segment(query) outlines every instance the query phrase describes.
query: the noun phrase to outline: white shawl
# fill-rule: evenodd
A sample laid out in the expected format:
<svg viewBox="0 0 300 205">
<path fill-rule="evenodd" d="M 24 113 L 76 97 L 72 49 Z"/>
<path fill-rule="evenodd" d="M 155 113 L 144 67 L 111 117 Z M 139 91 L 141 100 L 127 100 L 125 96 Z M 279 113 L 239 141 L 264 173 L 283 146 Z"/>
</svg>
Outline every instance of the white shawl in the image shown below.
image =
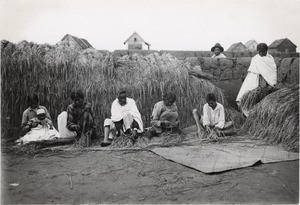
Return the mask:
<svg viewBox="0 0 300 205">
<path fill-rule="evenodd" d="M 274 86 L 277 82 L 277 71 L 276 64 L 273 58 L 270 54 L 265 55 L 267 56 L 262 57 L 258 54 L 252 58 L 248 71 L 248 73 L 241 87 L 237 97 L 236 100 L 239 104 L 243 95 L 249 91 L 253 90 L 259 86 L 259 75 L 260 75 L 266 80 L 269 85 Z"/>
<path fill-rule="evenodd" d="M 135 102 L 133 99 L 129 98 L 126 99 L 126 104 L 123 106 L 122 107 L 119 103 L 119 101 L 117 97 L 113 102 L 112 104 L 111 111 L 111 117 L 112 121 L 116 122 L 119 121 L 125 117 L 128 113 L 132 115 L 134 120 L 138 123 L 139 127 L 141 132 L 143 132 L 143 124 L 140 112 L 139 112 Z"/>
</svg>

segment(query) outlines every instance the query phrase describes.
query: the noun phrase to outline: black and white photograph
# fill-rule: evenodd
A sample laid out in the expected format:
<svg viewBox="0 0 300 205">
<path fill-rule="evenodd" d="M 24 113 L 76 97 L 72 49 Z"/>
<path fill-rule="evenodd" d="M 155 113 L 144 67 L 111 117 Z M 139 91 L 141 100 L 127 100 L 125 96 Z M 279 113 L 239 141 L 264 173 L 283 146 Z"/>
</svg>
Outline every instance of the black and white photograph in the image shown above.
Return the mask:
<svg viewBox="0 0 300 205">
<path fill-rule="evenodd" d="M 300 0 L 91 0 L 0 0 L 1 88 L 1 204 L 299 204 L 299 88 Z"/>
</svg>

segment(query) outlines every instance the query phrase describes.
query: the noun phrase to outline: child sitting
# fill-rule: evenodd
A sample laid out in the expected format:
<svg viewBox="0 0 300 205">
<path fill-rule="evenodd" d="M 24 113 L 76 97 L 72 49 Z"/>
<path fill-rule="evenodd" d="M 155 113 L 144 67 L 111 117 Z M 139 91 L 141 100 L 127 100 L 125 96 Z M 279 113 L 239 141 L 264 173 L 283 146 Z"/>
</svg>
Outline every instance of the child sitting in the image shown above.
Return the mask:
<svg viewBox="0 0 300 205">
<path fill-rule="evenodd" d="M 27 125 L 29 129 L 37 127 L 39 125 L 43 126 L 41 127 L 46 127 L 52 130 L 53 129 L 53 125 L 51 120 L 47 118 L 46 117 L 46 113 L 44 109 L 38 109 L 37 112 L 37 116 L 28 121 L 26 127 Z"/>
</svg>

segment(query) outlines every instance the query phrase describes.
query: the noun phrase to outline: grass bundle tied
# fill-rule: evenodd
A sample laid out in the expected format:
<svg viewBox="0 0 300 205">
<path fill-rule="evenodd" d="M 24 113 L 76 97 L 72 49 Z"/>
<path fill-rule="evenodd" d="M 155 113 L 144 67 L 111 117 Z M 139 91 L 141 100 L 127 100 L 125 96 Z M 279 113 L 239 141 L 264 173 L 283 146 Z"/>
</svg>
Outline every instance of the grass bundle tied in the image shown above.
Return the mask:
<svg viewBox="0 0 300 205">
<path fill-rule="evenodd" d="M 288 150 L 299 151 L 299 85 L 290 85 L 282 88 L 268 95 L 259 103 L 252 109 L 246 121 L 241 130 L 245 133 L 252 136 L 257 139 L 261 139 L 271 144 L 279 144 Z"/>
<path fill-rule="evenodd" d="M 80 89 L 85 93 L 86 100 L 92 103 L 98 133 L 103 133 L 103 123 L 106 117 L 110 117 L 111 104 L 116 97 L 120 88 L 125 88 L 131 98 L 135 99 L 146 128 L 150 123 L 150 117 L 154 104 L 161 100 L 165 92 L 173 91 L 177 98 L 176 103 L 179 109 L 181 127 L 186 127 L 194 123 L 191 112 L 194 107 L 198 109 L 205 104 L 205 97 L 207 93 L 215 93 L 218 102 L 225 104 L 224 96 L 220 89 L 204 78 L 189 74 L 190 66 L 169 54 L 160 55 L 156 53 L 145 56 L 135 54 L 126 58 L 121 58 L 109 53 L 104 53 L 92 48 L 83 50 L 71 48 L 64 42 L 55 45 L 37 44 L 25 41 L 15 44 L 3 40 L 1 44 L 1 83 L 2 111 L 1 115 L 2 131 L 6 138 L 18 137 L 16 131 L 20 126 L 23 112 L 27 107 L 27 94 L 38 93 L 40 100 L 40 104 L 46 106 L 55 124 L 57 116 L 71 104 L 70 95 L 73 90 Z"/>
</svg>

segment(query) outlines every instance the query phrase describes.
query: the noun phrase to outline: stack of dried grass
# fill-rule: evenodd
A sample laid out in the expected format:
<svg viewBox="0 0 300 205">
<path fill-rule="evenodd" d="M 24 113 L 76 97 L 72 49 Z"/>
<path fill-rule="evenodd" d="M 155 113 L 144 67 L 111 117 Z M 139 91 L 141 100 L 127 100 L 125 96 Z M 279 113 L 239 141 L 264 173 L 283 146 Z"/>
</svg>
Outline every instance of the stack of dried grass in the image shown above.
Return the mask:
<svg viewBox="0 0 300 205">
<path fill-rule="evenodd" d="M 250 110 L 257 104 L 265 97 L 270 94 L 280 89 L 281 86 L 282 88 L 282 85 L 277 85 L 273 87 L 272 86 L 260 87 L 257 88 L 244 94 L 241 100 L 241 108 L 246 110 Z"/>
<path fill-rule="evenodd" d="M 251 110 L 250 114 L 242 128 L 242 131 L 259 139 L 262 139 L 271 144 L 281 144 L 285 148 L 289 150 L 299 151 L 299 85 L 290 85 L 282 88 L 268 95 L 264 98 Z"/>
<path fill-rule="evenodd" d="M 205 96 L 208 92 L 212 92 L 216 94 L 218 102 L 224 103 L 224 96 L 220 89 L 212 84 L 209 80 L 198 78 L 189 74 L 189 65 L 168 54 L 161 55 L 153 54 L 146 56 L 134 55 L 127 58 L 119 58 L 110 53 L 106 54 L 95 49 L 72 49 L 62 42 L 54 46 L 45 44 L 40 45 L 23 41 L 15 45 L 15 44 L 5 41 L 1 42 L 1 57 L 2 99 L 1 103 L 2 109 L 2 130 L 6 137 L 17 137 L 15 132 L 12 128 L 19 127 L 21 122 L 22 113 L 27 107 L 26 99 L 27 94 L 38 93 L 41 104 L 47 107 L 55 123 L 57 117 L 71 102 L 69 98 L 72 90 L 77 89 L 81 89 L 85 92 L 87 100 L 93 104 L 93 108 L 96 118 L 97 130 L 103 132 L 103 122 L 105 118 L 110 116 L 110 109 L 112 101 L 116 98 L 117 92 L 121 88 L 125 88 L 129 91 L 129 96 L 135 99 L 142 116 L 145 125 L 149 124 L 151 112 L 154 104 L 162 99 L 164 92 L 169 91 L 174 91 L 177 96 L 177 104 L 179 111 L 182 127 L 184 127 L 192 124 L 191 110 L 204 105 L 205 101 Z"/>
</svg>

